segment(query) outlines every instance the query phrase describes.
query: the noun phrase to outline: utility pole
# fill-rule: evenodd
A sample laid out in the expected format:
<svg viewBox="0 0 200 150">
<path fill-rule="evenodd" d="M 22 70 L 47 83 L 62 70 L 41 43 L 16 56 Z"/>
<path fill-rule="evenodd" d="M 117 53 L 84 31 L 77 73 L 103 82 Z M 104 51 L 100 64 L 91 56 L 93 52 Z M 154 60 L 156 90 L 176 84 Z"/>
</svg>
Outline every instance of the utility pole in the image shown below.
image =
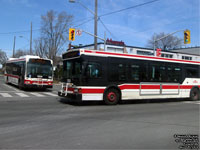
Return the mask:
<svg viewBox="0 0 200 150">
<path fill-rule="evenodd" d="M 14 40 L 13 47 L 13 57 L 14 59 L 15 51 L 15 46 L 16 36 L 14 36 Z"/>
<path fill-rule="evenodd" d="M 80 0 L 75 1 L 77 0 L 69 0 L 70 3 L 74 3 L 77 2 L 91 13 L 94 15 L 94 49 L 97 50 L 97 36 L 98 38 L 97 31 L 97 27 L 98 23 L 97 25 L 98 19 L 98 10 L 97 12 L 98 4 L 98 0 L 95 0 L 95 12 L 91 10 L 88 8 L 87 9 L 87 5 L 86 7 L 83 3 L 82 4 Z"/>
<path fill-rule="evenodd" d="M 96 35 L 94 38 L 94 49 L 97 50 L 97 36 L 96 38 L 97 34 L 97 22 L 98 20 L 97 15 L 98 17 L 97 10 L 98 0 L 95 0 L 95 13 L 94 26 L 94 35 Z"/>
<path fill-rule="evenodd" d="M 30 53 L 32 56 L 32 23 L 31 21 L 31 25 L 30 36 Z"/>
</svg>

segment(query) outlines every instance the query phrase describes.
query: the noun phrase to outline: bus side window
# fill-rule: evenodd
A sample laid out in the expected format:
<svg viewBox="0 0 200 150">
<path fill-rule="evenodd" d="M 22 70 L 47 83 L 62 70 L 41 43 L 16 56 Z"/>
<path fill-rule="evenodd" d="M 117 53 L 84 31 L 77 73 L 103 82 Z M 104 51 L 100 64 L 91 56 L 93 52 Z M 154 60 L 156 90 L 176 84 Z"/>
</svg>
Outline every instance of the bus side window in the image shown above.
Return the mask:
<svg viewBox="0 0 200 150">
<path fill-rule="evenodd" d="M 166 67 L 164 66 L 160 66 L 159 69 L 159 81 L 165 82 L 166 80 Z"/>
<path fill-rule="evenodd" d="M 168 66 L 168 70 L 167 68 L 168 72 L 168 82 L 180 82 L 181 76 L 181 68 L 178 66 L 172 67 L 174 66 Z"/>
<path fill-rule="evenodd" d="M 150 68 L 150 81 L 159 81 L 159 71 L 157 66 L 156 65 L 152 65 Z"/>
<path fill-rule="evenodd" d="M 119 81 L 122 81 L 126 79 L 125 70 L 126 68 L 124 64 L 118 64 L 118 77 Z"/>
<path fill-rule="evenodd" d="M 134 64 L 130 66 L 130 77 L 131 81 L 139 81 L 140 77 L 139 73 L 140 75 L 140 66 L 136 64 Z"/>
<path fill-rule="evenodd" d="M 98 63 L 94 62 L 90 62 L 87 64 L 86 73 L 87 77 L 90 78 L 100 78 L 102 73 L 101 72 L 101 65 Z"/>
<path fill-rule="evenodd" d="M 179 67 L 174 67 L 174 77 L 173 75 L 174 79 L 174 82 L 179 82 L 181 77 L 181 68 Z"/>
<path fill-rule="evenodd" d="M 192 67 L 188 68 L 190 67 L 186 68 L 186 77 L 191 78 L 199 77 L 198 76 L 198 68 L 190 68 Z"/>
<path fill-rule="evenodd" d="M 169 82 L 173 82 L 173 73 L 172 72 L 173 68 L 170 66 L 168 66 L 167 70 L 168 74 L 168 78 L 167 81 Z"/>
</svg>

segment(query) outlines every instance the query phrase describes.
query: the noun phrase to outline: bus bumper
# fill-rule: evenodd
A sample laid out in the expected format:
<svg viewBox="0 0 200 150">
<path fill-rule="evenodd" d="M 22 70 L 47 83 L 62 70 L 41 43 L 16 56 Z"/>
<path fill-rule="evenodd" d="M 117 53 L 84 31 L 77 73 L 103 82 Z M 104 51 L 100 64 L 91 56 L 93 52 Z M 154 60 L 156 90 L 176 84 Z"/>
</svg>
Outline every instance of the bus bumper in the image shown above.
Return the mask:
<svg viewBox="0 0 200 150">
<path fill-rule="evenodd" d="M 67 93 L 69 94 L 65 95 L 66 94 L 59 91 L 58 94 L 58 96 L 62 97 L 67 98 L 73 101 L 82 101 L 82 94 L 75 94 Z"/>
<path fill-rule="evenodd" d="M 24 84 L 24 87 L 27 88 L 35 88 L 40 89 L 53 88 L 53 85 L 38 85 L 28 84 Z"/>
</svg>

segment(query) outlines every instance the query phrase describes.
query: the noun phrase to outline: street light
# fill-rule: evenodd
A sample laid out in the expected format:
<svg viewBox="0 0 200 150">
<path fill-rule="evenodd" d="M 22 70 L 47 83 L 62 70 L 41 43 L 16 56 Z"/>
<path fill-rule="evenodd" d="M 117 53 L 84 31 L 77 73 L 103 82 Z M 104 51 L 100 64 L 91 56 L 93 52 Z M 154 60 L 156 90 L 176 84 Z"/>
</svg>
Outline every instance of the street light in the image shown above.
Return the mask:
<svg viewBox="0 0 200 150">
<path fill-rule="evenodd" d="M 25 37 L 21 35 L 18 37 L 25 39 L 29 42 L 29 39 L 25 38 Z"/>
<path fill-rule="evenodd" d="M 18 37 L 25 39 L 29 42 L 30 42 L 30 54 L 32 54 L 32 41 L 25 37 L 21 35 Z"/>
<path fill-rule="evenodd" d="M 98 18 L 97 11 L 97 4 L 98 4 L 97 0 L 95 0 L 95 12 L 94 12 L 88 8 L 82 3 L 78 0 L 77 1 L 75 0 L 69 0 L 70 3 L 74 3 L 77 2 L 83 7 L 89 11 L 89 12 L 93 14 L 95 19 L 94 20 L 94 36 L 95 34 L 94 39 L 94 49 L 98 50 L 97 49 L 97 19 L 98 21 L 97 16 Z"/>
<path fill-rule="evenodd" d="M 15 48 L 16 36 L 14 36 L 13 47 L 13 59 L 15 56 L 14 57 L 15 54 Z"/>
</svg>

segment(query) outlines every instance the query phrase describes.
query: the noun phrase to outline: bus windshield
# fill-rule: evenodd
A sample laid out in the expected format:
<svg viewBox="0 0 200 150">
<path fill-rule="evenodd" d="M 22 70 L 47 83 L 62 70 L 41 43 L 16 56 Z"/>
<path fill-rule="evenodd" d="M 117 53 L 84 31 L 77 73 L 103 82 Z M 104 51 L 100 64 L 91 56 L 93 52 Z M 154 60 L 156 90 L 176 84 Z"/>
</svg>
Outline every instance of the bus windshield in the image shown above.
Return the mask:
<svg viewBox="0 0 200 150">
<path fill-rule="evenodd" d="M 82 64 L 79 60 L 78 62 L 76 58 L 75 60 L 68 60 L 63 62 L 63 67 L 64 65 L 63 69 L 63 73 L 64 79 L 71 79 L 71 80 L 75 79 L 79 79 L 81 77 L 82 71 Z"/>
<path fill-rule="evenodd" d="M 52 65 L 50 61 L 48 60 L 34 59 L 30 59 L 28 63 L 27 64 L 27 77 L 32 78 L 52 78 Z"/>
</svg>

